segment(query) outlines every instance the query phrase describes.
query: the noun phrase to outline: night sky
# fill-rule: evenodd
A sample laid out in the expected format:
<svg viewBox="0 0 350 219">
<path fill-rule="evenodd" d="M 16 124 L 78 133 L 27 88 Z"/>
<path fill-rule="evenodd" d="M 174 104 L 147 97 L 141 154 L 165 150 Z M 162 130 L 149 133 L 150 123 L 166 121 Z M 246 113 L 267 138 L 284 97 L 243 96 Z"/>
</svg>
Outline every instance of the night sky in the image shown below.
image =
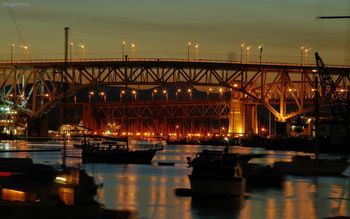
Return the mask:
<svg viewBox="0 0 350 219">
<path fill-rule="evenodd" d="M 240 58 L 240 46 L 242 42 L 251 47 L 250 61 L 258 61 L 258 46 L 263 45 L 263 61 L 300 63 L 300 45 L 310 48 L 309 63 L 314 63 L 313 53 L 318 50 L 326 63 L 331 64 L 349 64 L 350 58 L 348 51 L 350 47 L 350 20 L 318 20 L 316 16 L 339 15 L 350 15 L 350 0 L 172 0 L 62 0 L 58 1 L 40 0 L 13 0 L 11 1 L 0 1 L 0 59 L 4 60 L 10 57 L 10 43 L 16 44 L 14 51 L 15 59 L 24 59 L 23 49 L 17 46 L 28 44 L 31 59 L 58 58 L 63 58 L 64 26 L 71 27 L 70 40 L 75 44 L 73 48 L 73 57 L 79 58 L 82 50 L 76 45 L 86 44 L 86 58 L 102 57 L 117 58 L 121 57 L 121 41 L 126 41 L 125 52 L 130 55 L 130 43 L 136 43 L 136 58 L 187 58 L 187 42 L 190 41 L 194 44 L 199 43 L 199 57 L 205 59 L 220 59 L 227 60 L 229 55 L 237 60 Z M 191 47 L 191 57 L 195 58 L 195 48 Z M 248 55 L 244 54 L 243 59 L 247 59 Z"/>
</svg>

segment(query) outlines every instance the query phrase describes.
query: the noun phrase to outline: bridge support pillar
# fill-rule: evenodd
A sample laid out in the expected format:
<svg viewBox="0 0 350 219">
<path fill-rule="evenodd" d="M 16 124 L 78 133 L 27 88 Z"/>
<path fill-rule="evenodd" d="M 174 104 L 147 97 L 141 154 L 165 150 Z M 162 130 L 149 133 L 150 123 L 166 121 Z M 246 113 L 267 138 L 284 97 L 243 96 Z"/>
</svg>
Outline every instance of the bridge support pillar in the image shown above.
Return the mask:
<svg viewBox="0 0 350 219">
<path fill-rule="evenodd" d="M 248 135 L 257 134 L 258 132 L 258 123 L 257 106 L 254 104 L 246 104 L 246 103 L 245 99 L 241 97 L 243 95 L 237 92 L 232 92 L 231 100 L 230 103 L 229 126 L 229 133 L 235 136 L 238 135 Z"/>
<path fill-rule="evenodd" d="M 245 116 L 246 114 L 245 123 L 245 134 L 248 135 L 253 135 L 258 134 L 258 120 L 257 105 L 255 104 L 246 104 L 245 107 L 245 112 L 246 110 Z"/>
<path fill-rule="evenodd" d="M 245 133 L 245 125 L 244 127 L 245 119 L 245 113 L 243 101 L 242 102 L 240 98 L 234 98 L 236 99 L 231 99 L 230 104 L 229 124 L 229 128 L 228 133 L 235 135 L 241 135 Z"/>
</svg>

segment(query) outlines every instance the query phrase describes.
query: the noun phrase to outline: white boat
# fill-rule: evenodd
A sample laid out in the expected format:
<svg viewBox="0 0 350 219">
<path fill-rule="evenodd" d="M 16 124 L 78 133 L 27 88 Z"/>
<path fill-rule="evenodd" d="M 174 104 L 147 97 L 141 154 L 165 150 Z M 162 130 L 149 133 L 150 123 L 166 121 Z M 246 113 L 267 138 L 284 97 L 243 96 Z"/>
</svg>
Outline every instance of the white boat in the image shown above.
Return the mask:
<svg viewBox="0 0 350 219">
<path fill-rule="evenodd" d="M 245 191 L 245 179 L 243 176 L 242 169 L 240 165 L 239 156 L 238 154 L 228 153 L 221 151 L 211 151 L 205 150 L 197 154 L 195 158 L 187 158 L 189 166 L 193 168 L 192 174 L 188 176 L 190 181 L 191 187 L 191 191 L 193 195 L 198 195 L 202 194 L 209 195 L 229 195 L 231 196 L 244 195 Z"/>
</svg>

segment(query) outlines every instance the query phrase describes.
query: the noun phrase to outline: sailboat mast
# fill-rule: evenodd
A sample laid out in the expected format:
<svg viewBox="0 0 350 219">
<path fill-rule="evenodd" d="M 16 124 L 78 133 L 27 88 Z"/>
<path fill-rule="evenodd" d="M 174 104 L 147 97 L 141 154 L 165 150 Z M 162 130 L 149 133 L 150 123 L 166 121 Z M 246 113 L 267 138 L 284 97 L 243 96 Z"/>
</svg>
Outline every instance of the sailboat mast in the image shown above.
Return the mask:
<svg viewBox="0 0 350 219">
<path fill-rule="evenodd" d="M 67 71 L 68 51 L 68 41 L 69 27 L 66 27 L 64 28 L 65 32 L 65 42 L 64 46 L 65 50 L 64 57 L 64 65 L 62 74 L 65 75 Z M 63 151 L 62 158 L 62 169 L 65 169 L 66 167 L 66 144 L 67 130 L 65 130 L 64 133 Z M 66 124 L 66 115 L 65 117 L 66 111 L 65 113 L 66 107 L 66 94 L 64 90 L 63 103 L 63 124 Z M 63 84 L 60 86 L 64 86 Z"/>
</svg>

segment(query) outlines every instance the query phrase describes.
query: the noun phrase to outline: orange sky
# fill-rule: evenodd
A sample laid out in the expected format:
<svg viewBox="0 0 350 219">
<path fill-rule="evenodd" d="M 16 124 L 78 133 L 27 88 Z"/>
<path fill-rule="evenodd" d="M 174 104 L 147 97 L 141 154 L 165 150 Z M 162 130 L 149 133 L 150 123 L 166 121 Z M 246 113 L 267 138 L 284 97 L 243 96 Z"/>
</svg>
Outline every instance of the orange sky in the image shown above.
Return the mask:
<svg viewBox="0 0 350 219">
<path fill-rule="evenodd" d="M 229 56 L 236 60 L 240 60 L 240 46 L 242 42 L 251 47 L 249 61 L 258 61 L 258 46 L 263 45 L 263 61 L 300 63 L 300 45 L 310 48 L 308 63 L 314 62 L 313 53 L 318 50 L 325 62 L 331 64 L 349 64 L 350 58 L 348 51 L 350 44 L 349 38 L 350 20 L 319 20 L 314 18 L 323 15 L 350 15 L 349 4 L 348 0 L 230 0 L 178 0 L 174 1 L 164 0 L 67 0 L 53 1 L 31 0 L 13 0 L 11 1 L 0 1 L 0 25 L 2 30 L 0 36 L 0 60 L 10 59 L 10 41 L 17 45 L 13 49 L 15 59 L 25 59 L 23 49 L 18 47 L 27 43 L 30 47 L 30 59 L 57 58 L 63 58 L 63 39 L 65 26 L 71 27 L 71 40 L 75 45 L 73 49 L 73 57 L 80 58 L 82 50 L 76 45 L 86 44 L 86 58 L 102 57 L 119 58 L 121 54 L 121 41 L 126 41 L 125 51 L 131 56 L 130 43 L 136 43 L 136 57 L 153 58 L 187 58 L 187 41 L 199 44 L 199 57 L 205 59 L 214 59 L 227 60 Z M 191 47 L 190 52 L 191 57 L 195 58 L 195 48 Z M 243 49 L 243 59 L 248 59 L 247 50 Z"/>
</svg>

